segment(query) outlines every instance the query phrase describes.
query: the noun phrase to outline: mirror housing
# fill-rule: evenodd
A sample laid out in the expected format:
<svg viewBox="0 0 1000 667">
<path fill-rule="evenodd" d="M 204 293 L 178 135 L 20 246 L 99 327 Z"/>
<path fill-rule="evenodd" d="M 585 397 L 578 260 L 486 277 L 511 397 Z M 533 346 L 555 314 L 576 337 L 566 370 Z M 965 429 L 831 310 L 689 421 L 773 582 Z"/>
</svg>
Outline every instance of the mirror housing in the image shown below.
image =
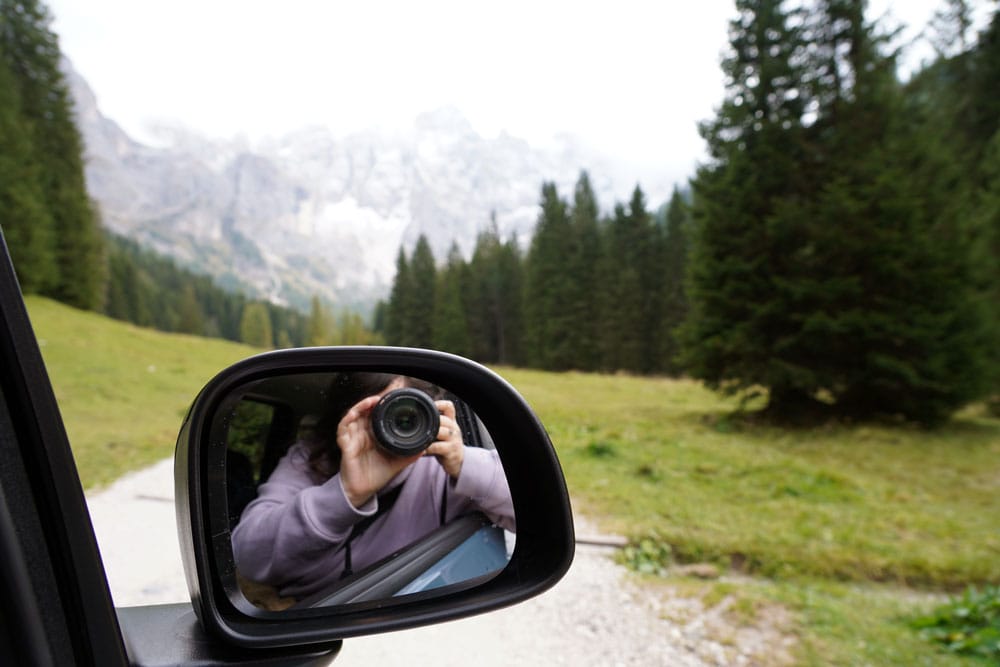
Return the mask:
<svg viewBox="0 0 1000 667">
<path fill-rule="evenodd" d="M 517 603 L 545 591 L 563 576 L 572 562 L 575 541 L 569 499 L 561 468 L 545 429 L 517 391 L 495 373 L 476 363 L 451 354 L 420 349 L 377 347 L 330 347 L 282 350 L 251 357 L 223 370 L 201 390 L 182 424 L 175 454 L 176 511 L 182 557 L 193 606 L 206 630 L 235 645 L 250 647 L 289 646 L 328 642 L 352 636 L 399 630 L 460 618 Z M 290 373 L 349 372 L 389 373 L 422 378 L 461 396 L 491 434 L 507 478 L 517 520 L 516 543 L 509 562 L 499 574 L 480 584 L 442 593 L 338 606 L 271 612 L 234 602 L 223 579 L 235 569 L 228 528 L 222 529 L 209 498 L 226 484 L 225 459 L 218 450 L 226 447 L 213 432 L 216 415 L 234 391 L 252 382 Z"/>
</svg>

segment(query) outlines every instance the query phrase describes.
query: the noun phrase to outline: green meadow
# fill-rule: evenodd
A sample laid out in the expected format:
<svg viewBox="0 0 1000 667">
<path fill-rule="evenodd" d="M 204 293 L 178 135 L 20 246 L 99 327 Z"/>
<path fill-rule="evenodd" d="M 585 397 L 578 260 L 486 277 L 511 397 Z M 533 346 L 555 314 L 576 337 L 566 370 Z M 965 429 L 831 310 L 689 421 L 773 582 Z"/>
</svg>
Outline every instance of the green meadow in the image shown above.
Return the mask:
<svg viewBox="0 0 1000 667">
<path fill-rule="evenodd" d="M 773 624 L 791 640 L 794 665 L 978 665 L 977 659 L 954 657 L 920 638 L 907 622 L 968 585 L 1000 582 L 1000 422 L 975 405 L 936 431 L 888 424 L 837 424 L 793 431 L 762 425 L 738 412 L 738 404 L 688 381 L 499 368 L 499 372 L 520 390 L 547 426 L 563 466 L 576 512 L 586 515 L 603 530 L 628 536 L 630 544 L 620 555 L 649 589 L 698 598 L 708 607 L 727 599 L 727 614 L 746 626 Z M 199 389 L 219 370 L 257 350 L 223 341 L 154 332 L 78 311 L 43 299 L 28 298 L 28 306 L 86 489 L 97 489 L 124 473 L 170 456 L 183 415 Z M 721 576 L 706 581 L 677 574 L 678 565 L 710 564 Z"/>
<path fill-rule="evenodd" d="M 93 313 L 77 310 L 47 299 L 29 296 L 25 301 L 59 405 L 84 487 L 89 490 L 106 485 L 126 472 L 172 456 L 178 432 L 189 405 L 206 382 L 226 366 L 259 350 L 222 340 L 163 333 L 126 324 Z"/>
<path fill-rule="evenodd" d="M 950 655 L 922 640 L 907 624 L 914 615 L 926 613 L 968 585 L 1000 582 L 1000 420 L 990 418 L 981 406 L 971 407 L 935 431 L 899 425 L 833 425 L 795 431 L 761 425 L 738 412 L 739 405 L 689 381 L 500 369 L 540 414 L 558 451 L 575 507 L 605 529 L 631 538 L 622 560 L 644 575 L 644 584 L 675 595 L 679 590 L 713 604 L 729 597 L 730 609 L 743 610 L 743 622 L 770 623 L 776 605 L 791 614 L 788 632 L 796 638 L 796 665 L 964 665 L 989 663 Z M 689 563 L 712 564 L 723 576 L 708 582 L 671 575 L 671 567 Z"/>
</svg>

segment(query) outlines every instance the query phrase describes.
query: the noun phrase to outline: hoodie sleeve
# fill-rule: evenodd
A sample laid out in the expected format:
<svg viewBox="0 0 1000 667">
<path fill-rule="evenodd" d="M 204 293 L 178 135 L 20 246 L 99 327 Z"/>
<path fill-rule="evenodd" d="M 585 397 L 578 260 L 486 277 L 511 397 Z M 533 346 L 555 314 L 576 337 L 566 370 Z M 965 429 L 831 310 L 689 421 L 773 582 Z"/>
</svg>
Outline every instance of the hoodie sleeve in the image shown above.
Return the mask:
<svg viewBox="0 0 1000 667">
<path fill-rule="evenodd" d="M 377 499 L 373 498 L 361 508 L 355 508 L 346 497 L 338 474 L 321 483 L 308 468 L 308 454 L 304 445 L 295 444 L 281 460 L 267 481 L 258 488 L 258 498 L 247 505 L 232 535 L 234 557 L 240 573 L 252 580 L 280 587 L 301 577 L 320 564 L 325 568 L 343 566 L 343 555 L 339 549 L 347 539 L 356 523 L 377 511 Z"/>
<path fill-rule="evenodd" d="M 449 516 L 455 516 L 472 508 L 481 511 L 497 524 L 510 531 L 515 531 L 515 520 L 512 500 L 506 477 L 496 451 L 473 447 L 466 447 L 462 467 L 458 478 L 449 482 L 449 494 L 459 502 L 449 502 Z"/>
</svg>

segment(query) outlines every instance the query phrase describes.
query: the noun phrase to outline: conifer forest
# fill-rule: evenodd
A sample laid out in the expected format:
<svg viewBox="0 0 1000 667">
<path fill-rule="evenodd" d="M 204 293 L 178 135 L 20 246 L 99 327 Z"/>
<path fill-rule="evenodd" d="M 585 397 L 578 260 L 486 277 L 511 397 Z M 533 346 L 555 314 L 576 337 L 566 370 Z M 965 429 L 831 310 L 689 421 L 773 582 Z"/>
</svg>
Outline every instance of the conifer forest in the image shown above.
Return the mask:
<svg viewBox="0 0 1000 667">
<path fill-rule="evenodd" d="M 399 250 L 393 289 L 368 321 L 315 300 L 308 314 L 231 293 L 102 229 L 96 205 L 86 194 L 81 145 L 46 8 L 36 0 L 1 0 L 0 5 L 0 207 L 3 229 L 23 290 L 149 327 L 242 340 L 262 347 L 375 343 L 443 349 L 487 363 L 547 369 L 692 377 L 729 394 L 765 397 L 764 412 L 778 419 L 889 418 L 933 425 L 968 403 L 1000 395 L 1000 7 L 978 28 L 967 0 L 945 0 L 927 32 L 935 52 L 915 71 L 901 71 L 901 45 L 890 22 L 869 17 L 864 0 L 736 0 L 729 32 L 729 48 L 721 64 L 727 82 L 713 114 L 698 126 L 709 156 L 666 203 L 650 202 L 637 184 L 629 200 L 602 211 L 587 173 L 582 171 L 572 192 L 560 192 L 552 181 L 540 185 L 537 227 L 530 239 L 502 236 L 495 222 L 484 224 L 474 248 L 453 247 L 446 257 L 434 257 L 427 239 Z"/>
</svg>

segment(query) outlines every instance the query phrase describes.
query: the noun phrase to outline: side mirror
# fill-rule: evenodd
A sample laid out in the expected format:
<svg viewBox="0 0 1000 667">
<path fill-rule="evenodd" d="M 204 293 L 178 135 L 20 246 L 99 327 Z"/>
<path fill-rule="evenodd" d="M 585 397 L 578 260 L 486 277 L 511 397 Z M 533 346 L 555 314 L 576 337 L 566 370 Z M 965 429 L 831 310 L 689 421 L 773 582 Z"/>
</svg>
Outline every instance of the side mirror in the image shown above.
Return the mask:
<svg viewBox="0 0 1000 667">
<path fill-rule="evenodd" d="M 447 353 L 401 348 L 345 347 L 284 350 L 251 357 L 219 373 L 199 394 L 182 425 L 175 456 L 176 505 L 182 556 L 193 605 L 204 627 L 232 644 L 248 647 L 294 646 L 426 625 L 508 606 L 542 592 L 562 578 L 573 559 L 574 537 L 568 494 L 559 464 L 545 429 L 518 393 L 498 375 L 475 363 Z M 350 480 L 358 479 L 340 451 L 358 441 L 379 466 L 391 466 L 373 494 L 359 500 Z M 375 398 L 401 386 L 416 388 L 432 400 L 409 404 L 411 396 L 378 413 L 383 424 L 377 437 L 371 422 Z M 405 448 L 373 447 L 389 428 Z M 459 467 L 432 452 L 457 451 L 462 455 Z M 426 452 L 418 434 L 425 426 L 434 441 Z M 355 439 L 340 441 L 347 428 Z"/>
</svg>

